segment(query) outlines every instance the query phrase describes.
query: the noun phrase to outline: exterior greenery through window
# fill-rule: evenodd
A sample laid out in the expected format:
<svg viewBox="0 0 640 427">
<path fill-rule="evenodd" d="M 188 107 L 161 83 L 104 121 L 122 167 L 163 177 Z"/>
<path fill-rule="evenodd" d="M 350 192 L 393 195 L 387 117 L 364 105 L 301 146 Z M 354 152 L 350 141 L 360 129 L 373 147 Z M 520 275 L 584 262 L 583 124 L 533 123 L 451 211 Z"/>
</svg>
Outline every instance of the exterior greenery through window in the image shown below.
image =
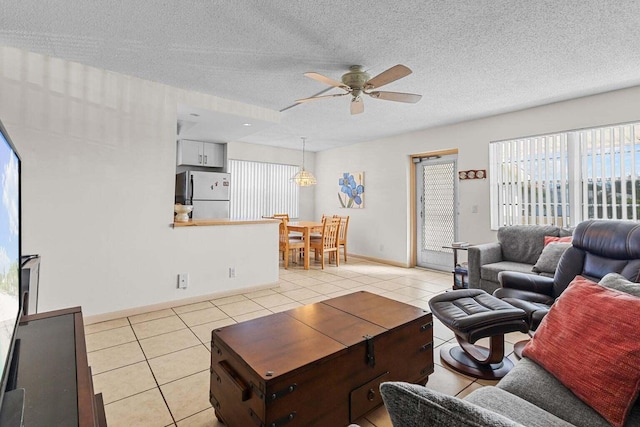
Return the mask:
<svg viewBox="0 0 640 427">
<path fill-rule="evenodd" d="M 496 142 L 490 143 L 490 171 L 492 228 L 522 224 L 557 225 L 569 228 L 586 219 L 623 219 L 638 220 L 640 216 L 640 123 L 632 123 Z"/>
<path fill-rule="evenodd" d="M 229 160 L 229 171 L 231 175 L 230 206 L 230 217 L 234 219 L 253 219 L 272 215 L 276 213 L 287 213 L 292 218 L 297 218 L 299 214 L 299 187 L 290 180 L 300 170 L 299 166 L 238 160 Z"/>
</svg>

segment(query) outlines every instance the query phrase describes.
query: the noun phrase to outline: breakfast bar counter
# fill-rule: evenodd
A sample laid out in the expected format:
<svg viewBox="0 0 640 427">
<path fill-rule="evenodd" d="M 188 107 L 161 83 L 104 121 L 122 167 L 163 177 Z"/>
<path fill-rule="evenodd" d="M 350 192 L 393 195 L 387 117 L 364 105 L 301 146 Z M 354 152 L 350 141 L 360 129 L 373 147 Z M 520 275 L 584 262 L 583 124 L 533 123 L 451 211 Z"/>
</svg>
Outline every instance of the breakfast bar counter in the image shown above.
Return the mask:
<svg viewBox="0 0 640 427">
<path fill-rule="evenodd" d="M 210 226 L 233 225 L 239 225 L 271 223 L 278 223 L 280 220 L 272 219 L 246 219 L 248 220 L 240 219 L 232 219 L 223 218 L 219 219 L 191 219 L 187 222 L 174 222 L 171 226 L 175 228 L 176 227 Z"/>
<path fill-rule="evenodd" d="M 278 221 L 267 219 L 248 219 L 232 220 L 224 218 L 190 220 L 185 222 L 174 221 L 165 229 L 167 244 L 172 250 L 171 264 L 163 267 L 165 277 L 176 277 L 176 282 L 166 285 L 171 287 L 173 300 L 192 299 L 207 296 L 218 296 L 224 293 L 239 293 L 257 290 L 258 287 L 267 287 L 279 281 Z M 180 283 L 182 287 L 178 287 L 177 278 L 181 275 L 187 275 L 186 283 Z"/>
</svg>

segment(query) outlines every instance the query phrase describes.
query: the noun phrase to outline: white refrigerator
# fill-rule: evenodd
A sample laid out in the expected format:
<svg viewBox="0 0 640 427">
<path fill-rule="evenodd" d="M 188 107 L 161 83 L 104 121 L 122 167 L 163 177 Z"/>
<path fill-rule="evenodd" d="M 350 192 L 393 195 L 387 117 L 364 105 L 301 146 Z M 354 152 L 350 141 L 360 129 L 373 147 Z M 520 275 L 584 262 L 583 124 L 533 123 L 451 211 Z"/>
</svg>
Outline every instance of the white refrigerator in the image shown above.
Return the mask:
<svg viewBox="0 0 640 427">
<path fill-rule="evenodd" d="M 176 174 L 176 203 L 188 205 L 193 205 L 192 219 L 208 219 L 229 218 L 230 174 L 226 173 L 191 171 Z"/>
</svg>

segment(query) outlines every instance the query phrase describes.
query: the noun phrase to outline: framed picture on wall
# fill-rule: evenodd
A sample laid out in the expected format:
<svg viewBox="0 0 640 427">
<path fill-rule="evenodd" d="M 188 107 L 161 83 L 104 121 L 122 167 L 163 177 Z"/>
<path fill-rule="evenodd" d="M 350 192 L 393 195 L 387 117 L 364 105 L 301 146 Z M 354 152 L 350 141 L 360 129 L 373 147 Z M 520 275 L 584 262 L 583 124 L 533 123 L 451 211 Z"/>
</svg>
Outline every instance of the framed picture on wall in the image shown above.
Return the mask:
<svg viewBox="0 0 640 427">
<path fill-rule="evenodd" d="M 364 208 L 364 198 L 365 194 L 364 179 L 364 172 L 344 172 L 338 181 L 338 197 L 339 203 L 342 208 Z"/>
</svg>

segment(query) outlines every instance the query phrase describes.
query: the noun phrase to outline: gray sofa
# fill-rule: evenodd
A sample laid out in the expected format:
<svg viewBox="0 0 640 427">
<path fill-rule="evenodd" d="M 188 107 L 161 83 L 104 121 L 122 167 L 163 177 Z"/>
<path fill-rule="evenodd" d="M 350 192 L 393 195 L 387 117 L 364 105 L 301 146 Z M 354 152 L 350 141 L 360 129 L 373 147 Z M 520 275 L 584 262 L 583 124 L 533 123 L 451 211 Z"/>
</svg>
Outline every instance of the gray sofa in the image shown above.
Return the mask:
<svg viewBox="0 0 640 427">
<path fill-rule="evenodd" d="M 501 227 L 497 234 L 498 242 L 476 245 L 468 248 L 468 261 L 469 287 L 484 290 L 491 294 L 499 287 L 498 274 L 503 271 L 516 271 L 531 274 L 539 274 L 532 271 L 542 252 L 544 245 L 544 236 L 562 237 L 571 236 L 573 231 L 554 226 L 544 226 L 529 225 L 525 226 L 517 226 Z M 539 275 L 553 277 L 553 272 L 543 272 Z"/>
<path fill-rule="evenodd" d="M 507 427 L 568 427 L 572 426 L 585 427 L 612 427 L 607 421 L 577 397 L 549 373 L 530 359 L 524 358 L 495 386 L 488 386 L 477 389 L 462 399 L 440 393 L 419 385 L 397 382 L 383 383 L 380 388 L 386 408 L 395 427 L 422 427 L 427 426 L 450 427 L 482 426 Z M 624 426 L 628 427 L 640 425 L 640 406 L 636 403 Z"/>
</svg>

